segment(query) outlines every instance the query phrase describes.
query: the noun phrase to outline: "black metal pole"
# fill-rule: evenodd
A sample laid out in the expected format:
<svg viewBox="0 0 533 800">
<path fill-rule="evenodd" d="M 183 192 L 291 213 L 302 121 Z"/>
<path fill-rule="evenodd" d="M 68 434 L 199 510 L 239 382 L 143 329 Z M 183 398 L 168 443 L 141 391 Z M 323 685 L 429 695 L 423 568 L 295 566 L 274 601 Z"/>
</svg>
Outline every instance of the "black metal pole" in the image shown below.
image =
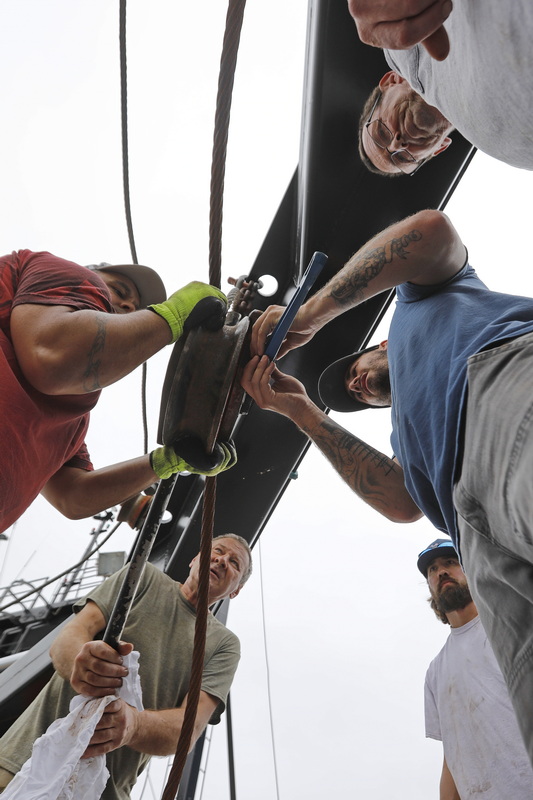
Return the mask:
<svg viewBox="0 0 533 800">
<path fill-rule="evenodd" d="M 103 641 L 117 649 L 137 587 L 148 559 L 157 533 L 177 478 L 177 474 L 169 478 L 161 480 L 149 508 L 147 516 L 136 542 L 130 563 L 105 631 Z"/>
<path fill-rule="evenodd" d="M 229 779 L 230 787 L 230 800 L 236 800 L 236 792 L 235 769 L 234 757 L 233 736 L 232 726 L 231 703 L 231 698 L 229 693 L 227 697 L 226 708 L 227 734 L 228 756 Z"/>
</svg>

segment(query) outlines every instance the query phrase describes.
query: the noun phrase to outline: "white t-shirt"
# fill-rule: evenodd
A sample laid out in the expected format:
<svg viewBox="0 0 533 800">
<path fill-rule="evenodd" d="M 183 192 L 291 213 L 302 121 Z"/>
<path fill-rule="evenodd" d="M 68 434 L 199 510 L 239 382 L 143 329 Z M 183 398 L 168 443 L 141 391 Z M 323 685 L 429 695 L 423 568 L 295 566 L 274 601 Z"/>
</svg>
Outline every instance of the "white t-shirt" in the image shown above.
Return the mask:
<svg viewBox="0 0 533 800">
<path fill-rule="evenodd" d="M 533 772 L 518 727 L 505 682 L 479 618 L 478 616 L 464 626 L 452 629 L 444 647 L 430 665 L 426 674 L 425 695 L 426 736 L 443 742 L 445 758 L 462 800 L 531 800 L 533 796 Z"/>
<path fill-rule="evenodd" d="M 432 59 L 421 44 L 404 51 L 384 50 L 389 67 L 400 73 L 428 104 L 436 107 L 471 143 L 488 154 L 513 166 L 533 170 L 533 104 L 532 100 L 533 48 L 531 41 L 533 26 L 533 4 L 528 0 L 454 0 L 453 10 L 445 24 L 450 40 L 450 53 L 442 63 Z"/>
</svg>

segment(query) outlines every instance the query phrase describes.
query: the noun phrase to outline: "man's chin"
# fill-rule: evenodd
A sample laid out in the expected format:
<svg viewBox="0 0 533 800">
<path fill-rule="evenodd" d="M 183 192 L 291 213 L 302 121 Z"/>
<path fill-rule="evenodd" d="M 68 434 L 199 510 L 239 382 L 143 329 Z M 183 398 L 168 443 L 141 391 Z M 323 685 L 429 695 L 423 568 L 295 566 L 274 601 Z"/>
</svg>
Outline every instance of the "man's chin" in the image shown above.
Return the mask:
<svg viewBox="0 0 533 800">
<path fill-rule="evenodd" d="M 462 586 L 456 583 L 446 583 L 443 588 L 439 593 L 437 601 L 439 608 L 445 613 L 461 610 L 472 602 L 472 598 L 469 590 L 467 586 Z"/>
</svg>

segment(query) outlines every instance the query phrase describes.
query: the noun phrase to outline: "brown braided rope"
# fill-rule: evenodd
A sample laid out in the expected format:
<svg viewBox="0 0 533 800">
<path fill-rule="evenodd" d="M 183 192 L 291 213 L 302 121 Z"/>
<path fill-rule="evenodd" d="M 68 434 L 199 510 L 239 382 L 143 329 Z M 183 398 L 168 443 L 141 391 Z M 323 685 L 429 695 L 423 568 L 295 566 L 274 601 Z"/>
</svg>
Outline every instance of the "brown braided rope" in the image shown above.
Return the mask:
<svg viewBox="0 0 533 800">
<path fill-rule="evenodd" d="M 210 194 L 209 260 L 209 282 L 220 289 L 221 277 L 222 215 L 225 167 L 231 104 L 235 69 L 246 0 L 229 0 L 219 74 L 213 146 Z M 181 731 L 172 767 L 161 800 L 174 800 L 177 793 L 194 731 L 203 675 L 207 623 L 210 568 L 216 492 L 216 478 L 207 478 L 204 491 L 200 556 L 198 596 L 190 683 Z"/>
<path fill-rule="evenodd" d="M 174 800 L 180 783 L 194 729 L 202 682 L 206 635 L 209 606 L 209 579 L 211 559 L 211 547 L 214 519 L 214 512 L 216 493 L 216 478 L 206 478 L 203 505 L 198 591 L 194 643 L 190 682 L 182 727 L 173 763 L 163 795 L 161 800 Z"/>
</svg>

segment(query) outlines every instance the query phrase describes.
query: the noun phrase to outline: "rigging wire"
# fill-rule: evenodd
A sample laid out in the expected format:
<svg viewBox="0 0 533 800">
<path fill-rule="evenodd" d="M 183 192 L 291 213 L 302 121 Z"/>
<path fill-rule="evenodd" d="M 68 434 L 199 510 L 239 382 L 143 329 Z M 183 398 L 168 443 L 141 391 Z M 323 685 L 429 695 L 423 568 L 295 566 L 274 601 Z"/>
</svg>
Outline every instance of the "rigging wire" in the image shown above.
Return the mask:
<svg viewBox="0 0 533 800">
<path fill-rule="evenodd" d="M 210 196 L 209 257 L 209 283 L 220 288 L 221 277 L 222 212 L 225 165 L 233 84 L 239 43 L 246 0 L 229 0 L 221 58 L 215 115 Z M 203 670 L 208 607 L 209 579 L 216 493 L 216 477 L 207 477 L 204 489 L 199 567 L 199 580 L 194 641 L 188 699 L 172 768 L 161 800 L 174 800 L 176 795 L 185 765 L 192 736 L 199 700 Z"/>
<path fill-rule="evenodd" d="M 34 588 L 27 593 L 13 600 L 0 608 L 0 614 L 12 606 L 26 599 L 32 595 L 40 591 L 48 586 L 84 564 L 104 545 L 115 532 L 122 523 L 122 521 L 118 521 L 115 525 L 104 538 L 104 539 L 79 561 L 57 575 L 47 580 L 40 585 Z"/>
<path fill-rule="evenodd" d="M 134 235 L 131 209 L 129 169 L 128 120 L 127 75 L 126 21 L 126 0 L 120 0 L 119 15 L 120 82 L 121 88 L 121 130 L 123 185 L 124 201 L 127 228 L 132 260 L 134 264 L 139 264 L 137 254 Z M 147 372 L 147 365 L 145 361 L 142 365 L 141 392 L 142 419 L 143 429 L 143 451 L 146 455 L 148 451 L 148 430 L 146 400 Z"/>
<path fill-rule="evenodd" d="M 260 586 L 263 635 L 267 681 L 267 690 L 269 713 L 273 761 L 276 790 L 276 799 L 280 800 L 277 764 L 272 707 L 270 672 L 266 631 L 266 621 L 264 597 L 263 578 L 263 571 L 261 542 L 259 538 L 258 542 Z"/>
<path fill-rule="evenodd" d="M 128 125 L 127 104 L 127 62 L 126 39 L 126 0 L 120 0 L 119 21 L 120 63 L 121 101 L 122 158 L 124 199 L 126 219 L 131 254 L 134 263 L 138 264 L 132 221 L 130 195 L 129 171 Z"/>
<path fill-rule="evenodd" d="M 235 72 L 246 0 L 229 0 L 220 66 L 215 121 L 211 174 L 209 232 L 209 261 L 210 283 L 220 287 L 221 278 L 222 225 L 225 167 L 232 96 Z"/>
</svg>

